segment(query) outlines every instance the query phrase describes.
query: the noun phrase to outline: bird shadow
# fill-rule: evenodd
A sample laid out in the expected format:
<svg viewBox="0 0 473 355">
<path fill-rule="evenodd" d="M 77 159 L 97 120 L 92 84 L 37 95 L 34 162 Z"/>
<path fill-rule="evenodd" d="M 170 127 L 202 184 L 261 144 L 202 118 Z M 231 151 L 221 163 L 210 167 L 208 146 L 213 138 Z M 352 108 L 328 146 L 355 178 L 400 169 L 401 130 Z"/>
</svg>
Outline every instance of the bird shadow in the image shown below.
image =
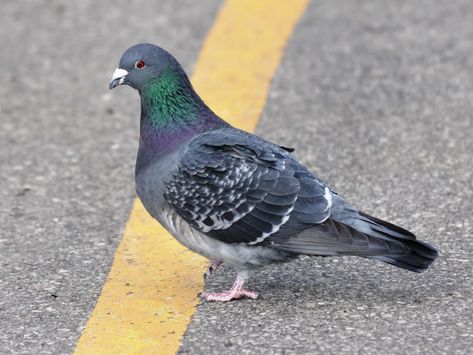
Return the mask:
<svg viewBox="0 0 473 355">
<path fill-rule="evenodd" d="M 418 305 L 423 302 L 441 299 L 452 296 L 461 290 L 461 285 L 453 284 L 447 286 L 439 273 L 416 274 L 376 262 L 364 260 L 329 260 L 321 259 L 298 260 L 289 264 L 276 265 L 260 269 L 253 273 L 247 285 L 249 289 L 259 292 L 261 302 L 269 302 L 291 298 L 300 301 L 313 301 L 329 303 L 334 302 L 347 302 L 387 304 L 413 304 Z M 209 289 L 226 289 L 234 276 L 234 272 L 229 268 L 224 266 L 205 287 Z"/>
</svg>

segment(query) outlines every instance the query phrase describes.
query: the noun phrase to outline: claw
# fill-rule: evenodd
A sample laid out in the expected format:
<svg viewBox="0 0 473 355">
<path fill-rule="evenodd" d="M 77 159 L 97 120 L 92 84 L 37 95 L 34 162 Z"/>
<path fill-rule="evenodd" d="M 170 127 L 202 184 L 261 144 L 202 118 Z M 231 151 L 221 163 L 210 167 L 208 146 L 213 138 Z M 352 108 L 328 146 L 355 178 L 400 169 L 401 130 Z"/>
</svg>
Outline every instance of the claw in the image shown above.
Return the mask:
<svg viewBox="0 0 473 355">
<path fill-rule="evenodd" d="M 221 261 L 211 261 L 211 262 L 207 269 L 204 273 L 203 275 L 204 281 L 206 280 L 215 273 L 219 266 L 223 264 L 223 262 Z"/>
<path fill-rule="evenodd" d="M 232 290 L 221 292 L 202 292 L 201 297 L 205 300 L 211 302 L 226 302 L 243 298 L 256 299 L 259 297 L 258 293 L 256 292 L 244 289 L 243 285 L 246 280 L 238 276 L 231 289 Z"/>
</svg>

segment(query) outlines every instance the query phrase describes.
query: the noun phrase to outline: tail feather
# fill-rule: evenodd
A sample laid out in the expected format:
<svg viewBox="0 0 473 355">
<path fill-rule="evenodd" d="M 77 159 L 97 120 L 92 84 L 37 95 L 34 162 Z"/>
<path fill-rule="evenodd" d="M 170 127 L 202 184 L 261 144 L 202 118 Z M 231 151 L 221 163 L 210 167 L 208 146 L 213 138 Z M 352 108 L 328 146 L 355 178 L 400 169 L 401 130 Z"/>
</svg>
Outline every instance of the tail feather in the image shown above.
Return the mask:
<svg viewBox="0 0 473 355">
<path fill-rule="evenodd" d="M 387 234 L 391 236 L 396 235 L 402 238 L 416 240 L 416 236 L 409 231 L 391 223 L 369 215 L 361 211 L 358 211 L 358 214 L 367 222 L 371 224 L 373 229 L 377 230 L 382 233 L 387 230 L 390 232 Z"/>
<path fill-rule="evenodd" d="M 372 259 L 379 260 L 387 263 L 393 265 L 412 271 L 417 272 L 422 272 L 428 269 L 430 265 L 438 256 L 438 250 L 430 245 L 422 242 L 416 241 L 416 245 L 411 245 L 409 254 L 401 256 L 379 256 L 369 257 Z"/>
<path fill-rule="evenodd" d="M 438 256 L 438 249 L 425 242 L 417 240 L 414 234 L 402 228 L 362 212 L 359 212 L 360 216 L 369 224 L 372 231 L 370 234 L 379 235 L 380 237 L 401 240 L 408 250 L 407 254 L 396 256 L 387 255 L 377 256 L 368 256 L 368 258 L 382 261 L 401 268 L 416 272 L 424 272 Z"/>
<path fill-rule="evenodd" d="M 360 212 L 355 216 L 339 221 L 330 218 L 321 224 L 313 226 L 288 239 L 272 239 L 269 244 L 277 249 L 299 254 L 326 256 L 354 255 L 382 261 L 410 271 L 419 272 L 425 271 L 438 255 L 438 250 L 427 243 L 417 240 L 414 234 L 400 227 Z"/>
</svg>

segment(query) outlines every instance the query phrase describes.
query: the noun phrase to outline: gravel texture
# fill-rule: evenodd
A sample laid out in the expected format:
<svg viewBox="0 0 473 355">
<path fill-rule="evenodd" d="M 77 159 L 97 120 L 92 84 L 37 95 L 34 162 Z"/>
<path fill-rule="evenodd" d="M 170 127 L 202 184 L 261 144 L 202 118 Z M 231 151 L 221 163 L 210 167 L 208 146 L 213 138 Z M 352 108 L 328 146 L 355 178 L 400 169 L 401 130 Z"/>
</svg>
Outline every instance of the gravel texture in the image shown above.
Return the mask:
<svg viewBox="0 0 473 355">
<path fill-rule="evenodd" d="M 297 156 L 348 200 L 365 211 L 410 229 L 422 239 L 432 242 L 441 249 L 442 255 L 429 271 L 419 275 L 377 262 L 358 258 L 304 258 L 293 263 L 265 269 L 254 274 L 249 284 L 263 295 L 263 300 L 200 305 L 185 337 L 180 353 L 309 354 L 469 354 L 473 345 L 472 255 L 473 162 L 473 5 L 468 1 L 328 1 L 313 1 L 287 47 L 284 59 L 274 80 L 258 133 L 285 146 L 296 147 Z M 235 274 L 225 268 L 208 283 L 208 289 L 220 290 L 231 285 Z"/>
<path fill-rule="evenodd" d="M 131 90 L 119 89 L 109 94 L 108 83 L 122 53 L 130 45 L 144 41 L 158 43 L 175 54 L 190 72 L 206 34 L 221 3 L 217 1 L 196 2 L 188 0 L 177 3 L 169 1 L 51 1 L 2 1 L 0 20 L 3 29 L 0 33 L 2 78 L 0 89 L 0 268 L 0 353 L 50 354 L 71 353 L 101 290 L 134 198 L 133 174 L 138 135 L 139 99 Z"/>
</svg>

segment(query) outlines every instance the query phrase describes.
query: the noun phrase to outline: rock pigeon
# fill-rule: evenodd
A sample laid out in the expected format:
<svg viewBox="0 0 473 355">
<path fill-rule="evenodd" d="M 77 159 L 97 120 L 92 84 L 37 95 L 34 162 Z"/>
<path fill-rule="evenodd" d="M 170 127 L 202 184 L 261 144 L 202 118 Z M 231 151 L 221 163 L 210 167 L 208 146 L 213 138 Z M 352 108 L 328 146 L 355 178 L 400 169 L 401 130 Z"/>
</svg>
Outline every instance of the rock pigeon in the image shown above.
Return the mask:
<svg viewBox="0 0 473 355">
<path fill-rule="evenodd" d="M 135 172 L 136 192 L 149 214 L 161 223 L 181 244 L 209 259 L 211 263 L 205 275 L 211 275 L 223 262 L 237 271 L 237 278 L 230 290 L 223 292 L 205 292 L 201 295 L 205 300 L 223 302 L 243 298 L 257 299 L 258 294 L 243 287 L 251 270 L 269 264 L 290 261 L 300 255 L 323 256 L 357 256 L 382 261 L 410 271 L 419 272 L 425 271 L 438 255 L 438 250 L 427 243 L 420 241 L 409 231 L 357 210 L 306 168 L 292 153 L 292 149 L 277 145 L 257 136 L 233 127 L 215 114 L 202 100 L 194 90 L 187 75 L 174 57 L 162 48 L 151 44 L 137 44 L 125 51 L 109 85 L 111 90 L 119 85 L 128 85 L 138 90 L 141 101 L 140 136 Z"/>
</svg>

